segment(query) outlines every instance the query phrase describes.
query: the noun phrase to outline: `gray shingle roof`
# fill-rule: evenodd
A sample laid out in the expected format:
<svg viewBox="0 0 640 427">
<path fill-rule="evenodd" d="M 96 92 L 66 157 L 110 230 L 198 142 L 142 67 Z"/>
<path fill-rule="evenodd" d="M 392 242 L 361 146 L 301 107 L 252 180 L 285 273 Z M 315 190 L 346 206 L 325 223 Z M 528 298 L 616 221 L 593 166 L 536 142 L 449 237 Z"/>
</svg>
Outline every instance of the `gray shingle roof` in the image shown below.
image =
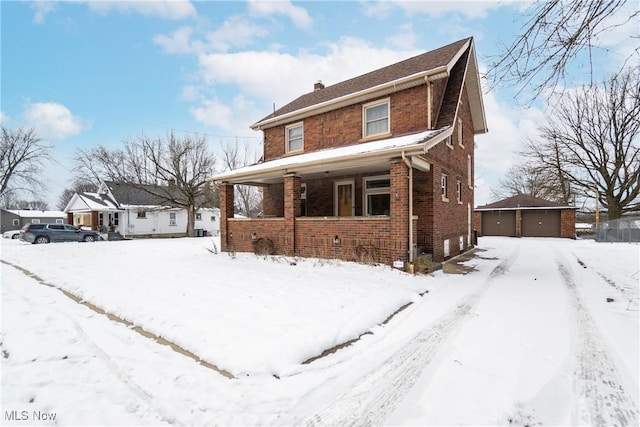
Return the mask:
<svg viewBox="0 0 640 427">
<path fill-rule="evenodd" d="M 572 208 L 572 207 L 527 195 L 520 194 L 490 204 L 479 206 L 476 210 L 508 209 L 527 208 L 533 208 L 537 207 L 544 208 Z"/>
<path fill-rule="evenodd" d="M 327 87 L 310 92 L 301 96 L 260 120 L 258 123 L 273 118 L 345 96 L 405 77 L 422 72 L 448 65 L 460 50 L 472 38 L 466 38 L 437 49 L 362 75 Z"/>
</svg>

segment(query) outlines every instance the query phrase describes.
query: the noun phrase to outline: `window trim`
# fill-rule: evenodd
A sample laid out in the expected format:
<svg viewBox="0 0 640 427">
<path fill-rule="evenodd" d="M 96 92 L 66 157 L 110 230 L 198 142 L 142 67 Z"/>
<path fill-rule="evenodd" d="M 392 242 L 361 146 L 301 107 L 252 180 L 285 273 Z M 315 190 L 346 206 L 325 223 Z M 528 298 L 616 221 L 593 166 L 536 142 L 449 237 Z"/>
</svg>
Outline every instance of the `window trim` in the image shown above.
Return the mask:
<svg viewBox="0 0 640 427">
<path fill-rule="evenodd" d="M 391 179 L 391 175 L 390 174 L 386 175 L 380 175 L 364 177 L 362 182 L 363 212 L 364 216 L 390 216 L 388 215 L 375 215 L 369 214 L 368 195 L 381 195 L 388 194 L 390 198 Z M 389 180 L 389 187 L 381 187 L 373 189 L 367 189 L 367 181 L 375 181 L 377 180 Z M 391 198 L 388 203 L 391 204 Z"/>
<path fill-rule="evenodd" d="M 456 197 L 458 204 L 462 204 L 462 181 L 459 179 L 457 179 L 456 182 Z"/>
<path fill-rule="evenodd" d="M 463 123 L 461 118 L 458 118 L 458 127 L 457 131 L 458 145 L 463 148 L 464 148 L 463 135 Z"/>
<path fill-rule="evenodd" d="M 194 219 L 197 221 L 201 221 L 202 219 L 202 213 L 200 212 L 196 212 L 195 215 Z"/>
<path fill-rule="evenodd" d="M 56 220 L 55 218 L 55 223 L 58 224 L 64 224 L 64 220 L 59 218 L 57 218 Z"/>
<path fill-rule="evenodd" d="M 445 142 L 446 146 L 451 149 L 454 149 L 454 145 L 452 140 L 452 136 L 450 135 L 446 137 Z"/>
<path fill-rule="evenodd" d="M 307 183 L 301 183 L 300 186 L 300 216 L 305 217 L 307 216 L 307 207 L 308 209 L 307 202 Z"/>
<path fill-rule="evenodd" d="M 472 161 L 471 156 L 469 153 L 467 156 L 467 173 L 468 177 L 467 182 L 469 188 L 471 189 L 473 188 L 472 173 Z"/>
<path fill-rule="evenodd" d="M 378 137 L 390 134 L 391 117 L 390 106 L 390 98 L 389 97 L 377 100 L 369 103 L 363 104 L 362 109 L 362 138 L 366 139 Z M 367 132 L 367 110 L 374 107 L 380 106 L 381 105 L 387 105 L 387 126 L 385 131 L 369 135 Z"/>
<path fill-rule="evenodd" d="M 40 224 L 41 222 L 39 218 L 32 218 L 30 222 L 33 224 Z"/>
<path fill-rule="evenodd" d="M 285 154 L 304 152 L 304 122 L 298 122 L 285 126 Z M 292 150 L 290 144 L 290 130 L 300 127 L 302 131 L 300 140 L 301 142 L 301 148 Z"/>
<path fill-rule="evenodd" d="M 443 172 L 441 175 L 441 200 L 445 202 L 449 202 L 448 195 L 448 174 Z"/>
<path fill-rule="evenodd" d="M 137 210 L 137 214 L 136 219 L 147 219 L 147 211 L 145 210 Z"/>
<path fill-rule="evenodd" d="M 177 213 L 175 212 L 169 212 L 169 226 L 177 226 Z"/>
</svg>

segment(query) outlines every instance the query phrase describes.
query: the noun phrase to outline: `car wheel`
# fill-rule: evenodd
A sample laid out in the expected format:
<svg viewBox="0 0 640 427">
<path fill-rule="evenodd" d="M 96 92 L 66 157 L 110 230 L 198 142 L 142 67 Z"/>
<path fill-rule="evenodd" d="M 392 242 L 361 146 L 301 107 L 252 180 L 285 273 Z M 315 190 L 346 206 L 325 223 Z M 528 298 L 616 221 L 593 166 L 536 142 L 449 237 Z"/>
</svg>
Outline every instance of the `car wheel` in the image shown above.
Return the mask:
<svg viewBox="0 0 640 427">
<path fill-rule="evenodd" d="M 85 236 L 83 240 L 85 241 L 83 242 L 93 242 L 95 241 L 95 237 L 91 235 L 86 235 L 88 236 Z"/>
<path fill-rule="evenodd" d="M 13 234 L 11 237 L 11 239 L 17 239 L 19 236 L 19 234 Z"/>
<path fill-rule="evenodd" d="M 35 244 L 44 244 L 49 243 L 49 238 L 45 236 L 38 236 L 34 241 Z"/>
</svg>

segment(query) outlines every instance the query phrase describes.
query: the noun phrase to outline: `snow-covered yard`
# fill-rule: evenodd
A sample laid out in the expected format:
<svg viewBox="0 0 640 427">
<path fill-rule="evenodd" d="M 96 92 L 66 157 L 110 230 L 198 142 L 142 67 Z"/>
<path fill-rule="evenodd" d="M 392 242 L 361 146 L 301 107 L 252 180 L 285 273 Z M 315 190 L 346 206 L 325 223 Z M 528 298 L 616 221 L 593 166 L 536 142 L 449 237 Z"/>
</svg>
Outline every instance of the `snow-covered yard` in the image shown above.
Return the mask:
<svg viewBox="0 0 640 427">
<path fill-rule="evenodd" d="M 412 276 L 387 268 L 321 260 L 210 253 L 214 243 L 210 238 L 32 245 L 4 238 L 1 245 L 2 321 L 1 332 L 2 424 L 11 425 L 435 425 L 577 425 L 637 425 L 638 421 L 640 245 L 602 244 L 585 240 L 480 238 L 478 256 L 469 262 L 477 270 L 467 275 Z M 140 328 L 186 350 L 203 363 L 141 334 Z M 66 296 L 61 289 L 132 325 L 115 321 Z M 335 345 L 360 337 L 355 343 L 310 363 L 303 363 Z M 232 380 L 220 374 L 212 365 L 231 374 Z M 413 303 L 386 321 L 395 311 L 408 303 Z"/>
</svg>

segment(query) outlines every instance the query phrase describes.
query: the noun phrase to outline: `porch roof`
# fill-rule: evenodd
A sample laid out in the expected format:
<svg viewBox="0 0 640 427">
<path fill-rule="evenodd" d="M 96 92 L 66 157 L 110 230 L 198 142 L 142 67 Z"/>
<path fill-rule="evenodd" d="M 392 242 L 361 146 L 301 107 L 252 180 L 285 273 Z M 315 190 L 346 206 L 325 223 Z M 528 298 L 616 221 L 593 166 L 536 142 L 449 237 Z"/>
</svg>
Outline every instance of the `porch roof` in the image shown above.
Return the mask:
<svg viewBox="0 0 640 427">
<path fill-rule="evenodd" d="M 306 153 L 298 155 L 285 157 L 245 167 L 213 176 L 207 180 L 220 183 L 256 185 L 266 185 L 281 182 L 285 174 L 296 174 L 308 179 L 323 177 L 382 171 L 389 168 L 389 162 L 394 159 L 399 158 L 404 154 L 409 157 L 425 154 L 429 149 L 452 134 L 452 128 L 448 126 L 441 129 L 428 131 L 373 141 Z M 424 162 L 416 159 L 416 163 L 424 164 Z"/>
</svg>

